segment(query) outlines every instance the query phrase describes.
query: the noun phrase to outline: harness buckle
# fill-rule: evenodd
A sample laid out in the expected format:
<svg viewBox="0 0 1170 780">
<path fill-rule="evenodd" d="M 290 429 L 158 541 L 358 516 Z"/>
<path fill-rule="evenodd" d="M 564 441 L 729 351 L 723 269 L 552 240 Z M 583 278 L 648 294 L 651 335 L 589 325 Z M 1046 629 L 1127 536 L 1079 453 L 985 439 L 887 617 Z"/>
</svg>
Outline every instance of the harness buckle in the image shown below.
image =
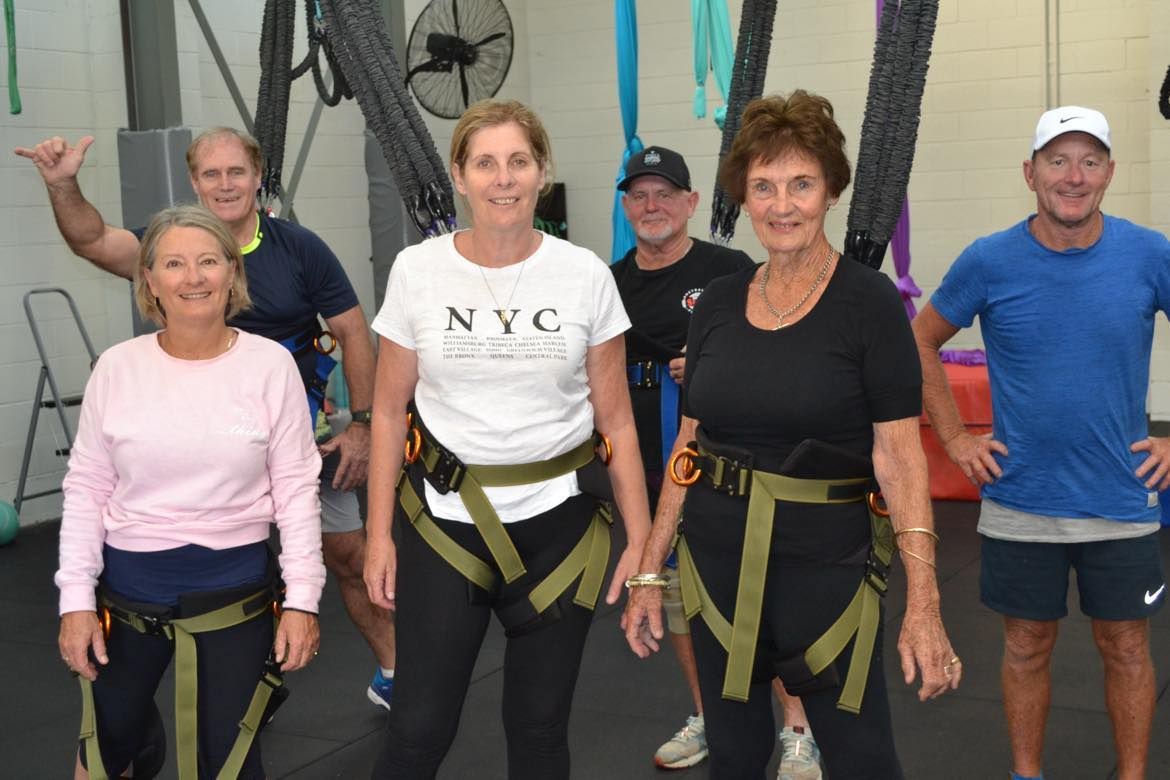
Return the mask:
<svg viewBox="0 0 1170 780">
<path fill-rule="evenodd" d="M 428 474 L 430 483 L 440 494 L 444 495 L 452 491 L 458 491 L 466 472 L 466 467 L 458 457 L 445 448 L 438 448 L 438 459 L 434 467 Z"/>
<path fill-rule="evenodd" d="M 656 371 L 657 365 L 654 361 L 647 360 L 638 362 L 640 369 L 641 375 L 638 387 L 645 389 L 654 389 L 660 386 L 659 378 Z"/>
<path fill-rule="evenodd" d="M 644 360 L 627 363 L 627 375 L 629 386 L 633 389 L 646 390 L 660 388 L 660 383 L 657 369 L 659 364 L 652 360 Z"/>
<path fill-rule="evenodd" d="M 142 633 L 149 636 L 160 636 L 169 638 L 170 622 L 164 618 L 139 613 L 138 617 L 142 624 L 143 628 Z"/>
<path fill-rule="evenodd" d="M 747 465 L 721 455 L 711 455 L 710 459 L 714 465 L 710 472 L 712 488 L 729 496 L 746 496 L 750 493 L 751 479 L 750 481 L 751 467 Z"/>
<path fill-rule="evenodd" d="M 888 589 L 888 575 L 891 568 L 889 564 L 882 563 L 876 556 L 872 545 L 866 559 L 866 571 L 865 578 L 869 585 L 881 596 L 885 596 Z"/>
</svg>

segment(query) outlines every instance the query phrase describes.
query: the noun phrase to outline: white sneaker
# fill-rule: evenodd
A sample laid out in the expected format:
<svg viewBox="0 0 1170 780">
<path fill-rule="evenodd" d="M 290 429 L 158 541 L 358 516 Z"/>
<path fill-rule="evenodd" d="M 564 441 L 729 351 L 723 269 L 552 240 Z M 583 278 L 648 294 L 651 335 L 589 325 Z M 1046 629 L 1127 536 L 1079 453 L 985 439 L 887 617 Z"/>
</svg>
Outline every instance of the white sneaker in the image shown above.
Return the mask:
<svg viewBox="0 0 1170 780">
<path fill-rule="evenodd" d="M 822 780 L 822 770 L 820 764 L 820 752 L 811 734 L 805 733 L 803 729 L 799 732 L 790 727 L 784 727 L 778 736 L 783 751 L 776 780 Z"/>
<path fill-rule="evenodd" d="M 694 766 L 707 758 L 708 751 L 705 735 L 705 723 L 703 714 L 687 716 L 686 724 L 669 740 L 660 747 L 654 757 L 655 764 L 661 769 L 676 769 Z"/>
</svg>

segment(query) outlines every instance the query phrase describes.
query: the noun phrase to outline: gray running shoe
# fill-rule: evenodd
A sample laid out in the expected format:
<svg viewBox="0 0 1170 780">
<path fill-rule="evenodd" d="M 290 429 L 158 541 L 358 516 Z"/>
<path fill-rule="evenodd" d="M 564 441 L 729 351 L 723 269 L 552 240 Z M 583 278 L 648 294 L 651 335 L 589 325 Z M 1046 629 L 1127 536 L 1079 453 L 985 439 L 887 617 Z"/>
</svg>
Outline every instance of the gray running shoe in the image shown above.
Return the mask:
<svg viewBox="0 0 1170 780">
<path fill-rule="evenodd" d="M 654 757 L 655 764 L 661 769 L 678 769 L 693 766 L 704 760 L 709 755 L 705 735 L 705 723 L 703 714 L 687 716 L 686 724 L 674 736 L 660 747 Z"/>
<path fill-rule="evenodd" d="M 798 731 L 791 727 L 784 727 L 778 736 L 783 751 L 776 780 L 822 780 L 822 770 L 820 764 L 820 752 L 811 734 L 807 733 L 802 729 Z"/>
</svg>

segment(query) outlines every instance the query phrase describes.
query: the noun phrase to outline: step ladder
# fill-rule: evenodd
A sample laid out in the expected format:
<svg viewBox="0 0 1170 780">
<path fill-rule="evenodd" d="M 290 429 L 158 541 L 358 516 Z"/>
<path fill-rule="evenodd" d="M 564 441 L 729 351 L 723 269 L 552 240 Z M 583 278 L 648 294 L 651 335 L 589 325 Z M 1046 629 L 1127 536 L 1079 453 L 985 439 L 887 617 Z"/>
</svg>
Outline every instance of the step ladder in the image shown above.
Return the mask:
<svg viewBox="0 0 1170 780">
<path fill-rule="evenodd" d="M 13 505 L 19 515 L 23 501 L 61 492 L 61 487 L 25 494 L 25 490 L 37 427 L 42 409 L 53 409 L 57 412 L 64 435 L 65 446 L 54 451 L 56 455 L 67 458 L 73 442 L 73 433 L 65 413 L 66 408 L 80 406 L 82 398 L 81 394 L 62 396 L 56 379 L 50 366 L 49 357 L 32 306 L 32 297 L 40 295 L 58 295 L 64 298 L 68 305 L 90 358 L 90 368 L 97 361 L 97 355 L 73 298 L 62 287 L 32 289 L 23 296 L 23 304 L 35 344 L 41 360 L 41 366 L 33 399 L 31 415 L 16 493 Z"/>
</svg>

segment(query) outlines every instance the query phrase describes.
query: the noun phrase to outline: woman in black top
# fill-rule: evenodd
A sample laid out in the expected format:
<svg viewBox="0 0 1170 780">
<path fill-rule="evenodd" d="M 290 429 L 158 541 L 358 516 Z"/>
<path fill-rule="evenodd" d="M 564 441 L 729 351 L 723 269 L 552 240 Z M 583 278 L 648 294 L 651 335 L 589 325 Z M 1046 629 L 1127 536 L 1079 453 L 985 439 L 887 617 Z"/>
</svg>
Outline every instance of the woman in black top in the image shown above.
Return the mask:
<svg viewBox="0 0 1170 780">
<path fill-rule="evenodd" d="M 741 130 L 721 170 L 722 185 L 744 206 L 769 261 L 710 284 L 695 310 L 688 338 L 684 414 L 675 453 L 697 438 L 702 455 L 689 459 L 705 473 L 689 488 L 667 481 L 640 570 L 658 573 L 677 529 L 692 565 L 691 585 L 701 584 L 706 599 L 692 627 L 707 725 L 712 778 L 762 778 L 775 741 L 768 682 L 776 674 L 801 698 L 832 778 L 900 778 L 882 666 L 880 621 L 867 667 L 863 639 L 850 640 L 820 671 L 804 652 L 821 638 L 884 567 L 873 563 L 871 517 L 861 493 L 866 477 L 875 477 L 890 511 L 908 582 L 907 607 L 898 646 L 906 684 L 922 673 L 921 700 L 957 687 L 962 669 L 942 626 L 934 567 L 934 537 L 925 458 L 920 446 L 921 374 L 914 342 L 898 293 L 886 276 L 840 256 L 824 234 L 824 218 L 851 179 L 843 138 L 828 100 L 799 90 L 788 97 L 762 98 L 747 106 Z M 645 658 L 661 639 L 660 592 L 653 574 L 633 578 L 623 626 L 633 652 Z M 810 485 L 812 478 L 840 480 L 825 495 L 846 496 L 844 503 L 794 502 L 788 493 L 752 520 L 748 502 L 771 494 L 756 479 L 761 474 L 777 483 Z M 747 642 L 740 689 L 735 686 L 736 638 Z M 721 617 L 735 627 L 720 640 L 708 623 Z M 859 675 L 849 674 L 855 647 L 859 657 Z M 687 457 L 673 471 L 687 477 Z M 731 461 L 746 467 L 738 481 Z M 727 468 L 716 474 L 716 455 Z"/>
</svg>

